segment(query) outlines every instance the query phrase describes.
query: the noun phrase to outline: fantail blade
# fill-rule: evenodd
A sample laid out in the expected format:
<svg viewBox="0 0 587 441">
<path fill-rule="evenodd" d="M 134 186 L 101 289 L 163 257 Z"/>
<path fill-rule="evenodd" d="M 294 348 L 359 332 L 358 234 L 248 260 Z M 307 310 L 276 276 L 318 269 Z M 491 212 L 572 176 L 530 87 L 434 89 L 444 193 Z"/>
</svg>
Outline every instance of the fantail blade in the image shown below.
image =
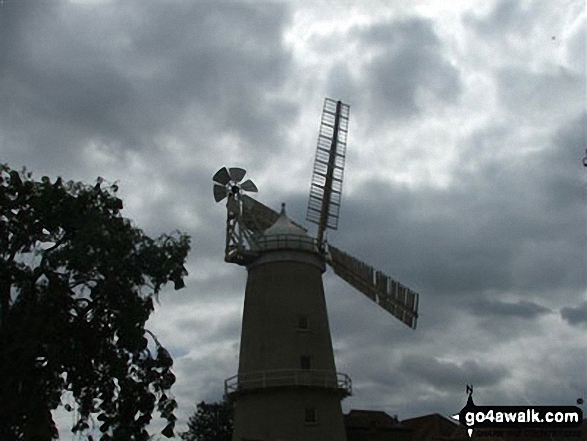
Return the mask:
<svg viewBox="0 0 587 441">
<path fill-rule="evenodd" d="M 225 185 L 229 183 L 230 181 L 230 176 L 228 170 L 224 167 L 220 169 L 219 169 L 213 177 L 212 180 L 220 184 Z"/>
<path fill-rule="evenodd" d="M 246 191 L 251 192 L 258 192 L 258 190 L 255 184 L 249 179 L 250 180 L 248 180 L 241 184 L 241 188 Z"/>
<path fill-rule="evenodd" d="M 244 169 L 236 167 L 233 167 L 229 168 L 229 173 L 232 180 L 237 183 L 241 181 L 244 177 L 246 173 Z"/>
<path fill-rule="evenodd" d="M 213 192 L 215 201 L 218 202 L 222 201 L 227 195 L 227 190 L 225 186 L 217 184 L 215 184 L 213 188 Z"/>
</svg>

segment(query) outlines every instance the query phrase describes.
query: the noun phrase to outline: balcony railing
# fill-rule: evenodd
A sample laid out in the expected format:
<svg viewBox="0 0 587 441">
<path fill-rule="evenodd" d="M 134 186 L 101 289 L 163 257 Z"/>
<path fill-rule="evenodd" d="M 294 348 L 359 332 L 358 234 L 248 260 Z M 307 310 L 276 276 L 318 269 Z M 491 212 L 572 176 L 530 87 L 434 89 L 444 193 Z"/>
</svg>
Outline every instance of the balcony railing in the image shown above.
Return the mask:
<svg viewBox="0 0 587 441">
<path fill-rule="evenodd" d="M 275 234 L 277 235 L 263 236 L 256 237 L 256 244 L 251 247 L 253 251 L 279 250 L 282 249 L 297 249 L 318 252 L 318 243 L 316 239 L 308 236 L 289 234 Z"/>
<path fill-rule="evenodd" d="M 270 370 L 236 375 L 225 380 L 225 392 L 227 395 L 260 389 L 286 387 L 302 387 L 323 388 L 336 390 L 344 396 L 348 396 L 352 394 L 352 383 L 350 378 L 347 374 L 326 370 L 283 369 L 285 370 Z"/>
</svg>

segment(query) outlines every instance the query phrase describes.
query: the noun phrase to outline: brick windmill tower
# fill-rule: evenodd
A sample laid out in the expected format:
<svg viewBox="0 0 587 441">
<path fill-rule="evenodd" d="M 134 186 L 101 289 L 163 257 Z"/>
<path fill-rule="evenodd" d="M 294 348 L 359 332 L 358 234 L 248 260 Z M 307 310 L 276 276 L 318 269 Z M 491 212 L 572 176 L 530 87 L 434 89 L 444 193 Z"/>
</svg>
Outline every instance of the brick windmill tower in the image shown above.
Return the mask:
<svg viewBox="0 0 587 441">
<path fill-rule="evenodd" d="M 410 327 L 416 328 L 418 294 L 359 260 L 325 243 L 323 237 L 326 228 L 337 229 L 347 137 L 349 106 L 339 101 L 325 99 L 306 219 L 318 225 L 316 238 L 309 236 L 306 229 L 289 219 L 283 206 L 280 214 L 243 193 L 258 191 L 251 180 L 242 181 L 246 173 L 242 168 L 221 168 L 214 176 L 213 196 L 217 202 L 227 199 L 227 225 L 225 261 L 247 267 L 248 272 L 243 315 L 238 374 L 225 381 L 225 391 L 235 402 L 235 423 L 233 441 L 253 440 L 308 441 L 346 441 L 340 400 L 352 393 L 351 380 L 347 375 L 336 371 L 323 287 L 322 276 L 328 263 L 336 274 Z"/>
</svg>

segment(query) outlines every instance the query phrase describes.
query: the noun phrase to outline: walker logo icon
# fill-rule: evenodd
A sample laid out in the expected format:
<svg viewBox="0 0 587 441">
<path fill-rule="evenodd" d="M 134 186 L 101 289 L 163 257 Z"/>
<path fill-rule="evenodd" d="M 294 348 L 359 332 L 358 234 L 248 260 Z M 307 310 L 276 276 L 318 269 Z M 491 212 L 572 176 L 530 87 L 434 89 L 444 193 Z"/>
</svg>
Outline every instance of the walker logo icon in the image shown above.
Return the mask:
<svg viewBox="0 0 587 441">
<path fill-rule="evenodd" d="M 470 438 L 475 428 L 494 429 L 544 429 L 549 431 L 563 429 L 570 429 L 579 427 L 583 420 L 582 410 L 576 406 L 476 406 L 472 400 L 473 387 L 467 385 L 468 398 L 467 403 L 459 413 L 450 417 L 465 425 Z"/>
</svg>

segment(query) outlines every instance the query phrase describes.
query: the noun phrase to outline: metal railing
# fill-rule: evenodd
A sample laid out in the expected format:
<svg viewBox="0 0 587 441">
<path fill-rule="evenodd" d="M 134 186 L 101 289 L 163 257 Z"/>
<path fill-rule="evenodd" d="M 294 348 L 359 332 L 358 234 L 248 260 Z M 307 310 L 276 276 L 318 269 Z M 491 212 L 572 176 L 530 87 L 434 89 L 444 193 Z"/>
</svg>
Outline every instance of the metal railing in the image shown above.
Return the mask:
<svg viewBox="0 0 587 441">
<path fill-rule="evenodd" d="M 317 239 L 307 236 L 292 234 L 275 234 L 277 235 L 263 236 L 256 237 L 256 243 L 252 246 L 252 250 L 261 251 L 269 250 L 290 249 L 306 250 L 311 251 L 318 252 L 319 249 Z"/>
<path fill-rule="evenodd" d="M 236 375 L 225 380 L 225 393 L 228 395 L 241 392 L 261 389 L 283 387 L 311 387 L 318 388 L 335 389 L 346 396 L 352 395 L 352 383 L 350 377 L 343 373 L 327 370 L 282 369 L 280 370 L 269 370 Z"/>
</svg>

